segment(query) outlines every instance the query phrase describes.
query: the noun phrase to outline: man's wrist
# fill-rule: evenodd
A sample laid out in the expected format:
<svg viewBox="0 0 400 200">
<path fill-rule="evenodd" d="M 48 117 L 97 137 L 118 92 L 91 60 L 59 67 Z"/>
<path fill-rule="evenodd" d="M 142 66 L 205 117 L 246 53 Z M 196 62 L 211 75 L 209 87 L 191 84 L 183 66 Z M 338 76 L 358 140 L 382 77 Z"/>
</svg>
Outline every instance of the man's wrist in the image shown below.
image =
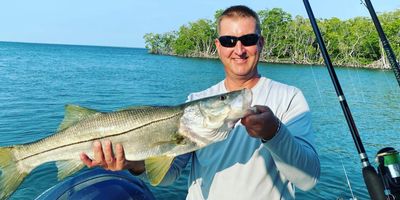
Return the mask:
<svg viewBox="0 0 400 200">
<path fill-rule="evenodd" d="M 273 136 L 268 139 L 260 138 L 262 143 L 265 143 L 271 139 L 280 131 L 282 124 L 282 123 L 277 117 L 277 124 L 276 128 L 277 127 L 273 135 Z"/>
</svg>

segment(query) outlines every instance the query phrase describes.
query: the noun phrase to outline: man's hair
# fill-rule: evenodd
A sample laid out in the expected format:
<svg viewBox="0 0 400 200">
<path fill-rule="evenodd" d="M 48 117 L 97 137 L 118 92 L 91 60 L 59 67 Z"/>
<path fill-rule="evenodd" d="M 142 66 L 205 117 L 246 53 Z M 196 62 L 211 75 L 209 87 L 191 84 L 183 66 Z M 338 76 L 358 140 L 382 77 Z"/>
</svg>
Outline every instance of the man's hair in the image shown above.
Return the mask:
<svg viewBox="0 0 400 200">
<path fill-rule="evenodd" d="M 250 17 L 255 19 L 256 23 L 256 30 L 255 30 L 257 34 L 261 35 L 261 32 L 260 21 L 257 13 L 248 7 L 243 5 L 235 5 L 237 6 L 232 6 L 223 11 L 223 13 L 218 17 L 217 30 L 219 35 L 220 29 L 220 24 L 223 18 L 243 18 Z"/>
</svg>

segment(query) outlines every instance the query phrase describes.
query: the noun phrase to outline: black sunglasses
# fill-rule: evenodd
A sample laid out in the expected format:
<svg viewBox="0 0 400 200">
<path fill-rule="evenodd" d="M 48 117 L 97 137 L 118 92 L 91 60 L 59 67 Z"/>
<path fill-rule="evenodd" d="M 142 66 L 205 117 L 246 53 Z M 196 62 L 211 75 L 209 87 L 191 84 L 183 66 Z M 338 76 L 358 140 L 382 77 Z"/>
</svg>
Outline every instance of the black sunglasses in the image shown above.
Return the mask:
<svg viewBox="0 0 400 200">
<path fill-rule="evenodd" d="M 235 47 L 238 40 L 245 46 L 251 46 L 256 45 L 260 37 L 258 34 L 252 33 L 254 34 L 247 34 L 239 37 L 231 36 L 220 36 L 218 39 L 221 45 L 225 47 Z"/>
</svg>

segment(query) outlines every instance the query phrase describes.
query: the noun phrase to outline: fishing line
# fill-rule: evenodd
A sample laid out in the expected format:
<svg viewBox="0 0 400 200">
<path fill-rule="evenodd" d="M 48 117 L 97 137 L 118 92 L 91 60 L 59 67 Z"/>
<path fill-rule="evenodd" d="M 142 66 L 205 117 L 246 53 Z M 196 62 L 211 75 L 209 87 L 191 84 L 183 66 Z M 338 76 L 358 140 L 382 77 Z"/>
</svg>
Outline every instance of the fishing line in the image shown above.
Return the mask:
<svg viewBox="0 0 400 200">
<path fill-rule="evenodd" d="M 348 177 L 347 172 L 345 168 L 342 159 L 341 162 L 345 175 L 347 182 L 348 185 L 350 190 L 351 194 L 353 200 L 357 200 L 357 199 L 354 195 L 351 185 L 350 181 Z"/>
<path fill-rule="evenodd" d="M 356 88 L 356 83 L 354 83 L 358 81 L 355 81 L 353 76 L 351 74 L 350 69 L 351 71 L 350 67 L 346 67 L 348 68 L 346 70 L 349 77 L 350 83 L 353 91 L 355 95 L 352 96 L 360 97 L 361 96 L 363 104 L 364 103 L 366 103 L 365 98 L 364 100 L 363 95 L 362 90 L 357 91 Z M 356 66 L 356 69 L 355 69 L 358 75 L 358 69 Z M 360 83 L 359 81 L 358 83 Z M 359 94 L 360 93 L 362 94 Z"/>
<path fill-rule="evenodd" d="M 319 96 L 319 98 L 321 105 L 323 105 L 322 107 L 324 108 L 324 113 L 327 113 L 326 106 L 325 107 L 324 104 L 322 102 L 322 93 L 319 87 L 319 84 L 317 82 L 314 70 L 313 71 L 313 67 L 311 64 L 311 68 L 310 66 L 312 73 L 314 82 L 316 86 Z"/>
<path fill-rule="evenodd" d="M 389 89 L 390 87 L 391 92 L 392 92 L 397 95 L 400 95 L 400 91 L 397 87 L 395 88 L 393 84 L 390 84 L 392 83 L 388 81 L 394 77 L 388 75 L 388 73 L 384 73 L 384 75 L 385 79 L 384 79 L 386 84 Z"/>
<path fill-rule="evenodd" d="M 311 65 L 310 69 L 311 69 L 313 77 L 313 79 L 319 95 L 319 99 L 320 103 L 321 104 L 324 111 L 324 113 L 328 113 L 327 106 L 327 105 L 323 103 L 322 93 L 318 83 L 317 80 L 313 67 L 313 65 Z M 351 193 L 351 195 L 353 198 L 353 200 L 357 200 L 358 199 L 354 196 L 352 187 L 350 183 L 350 179 L 348 177 L 346 169 L 343 163 L 343 158 L 340 152 L 337 152 L 338 155 L 341 162 L 345 177 L 347 182 L 347 186 L 348 186 Z M 339 148 L 341 147 L 336 140 L 332 140 L 334 141 L 334 144 L 337 148 L 346 152 L 346 150 Z M 328 138 L 330 138 L 329 137 L 325 131 L 325 137 Z M 344 135 L 342 131 L 341 133 Z"/>
<path fill-rule="evenodd" d="M 357 81 L 360 87 L 362 84 L 361 83 L 361 79 L 359 73 L 359 68 L 356 68 L 357 80 Z M 361 96 L 362 99 L 364 103 L 366 103 L 365 96 L 363 90 L 360 90 Z"/>
</svg>

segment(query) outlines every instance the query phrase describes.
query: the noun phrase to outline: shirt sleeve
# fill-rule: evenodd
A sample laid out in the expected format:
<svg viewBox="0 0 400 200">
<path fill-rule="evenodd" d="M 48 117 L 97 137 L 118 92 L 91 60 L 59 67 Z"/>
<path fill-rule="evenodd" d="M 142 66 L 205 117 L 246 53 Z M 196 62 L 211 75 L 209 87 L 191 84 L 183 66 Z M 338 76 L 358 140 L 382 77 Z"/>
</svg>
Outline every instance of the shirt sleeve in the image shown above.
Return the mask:
<svg viewBox="0 0 400 200">
<path fill-rule="evenodd" d="M 309 190 L 315 186 L 320 176 L 320 162 L 314 146 L 314 141 L 311 123 L 311 114 L 305 99 L 301 91 L 298 91 L 290 102 L 285 113 L 279 116 L 283 124 L 282 124 L 281 128 L 275 136 L 263 145 L 270 151 L 272 156 L 279 171 L 291 182 L 297 187 L 302 190 Z"/>
</svg>

